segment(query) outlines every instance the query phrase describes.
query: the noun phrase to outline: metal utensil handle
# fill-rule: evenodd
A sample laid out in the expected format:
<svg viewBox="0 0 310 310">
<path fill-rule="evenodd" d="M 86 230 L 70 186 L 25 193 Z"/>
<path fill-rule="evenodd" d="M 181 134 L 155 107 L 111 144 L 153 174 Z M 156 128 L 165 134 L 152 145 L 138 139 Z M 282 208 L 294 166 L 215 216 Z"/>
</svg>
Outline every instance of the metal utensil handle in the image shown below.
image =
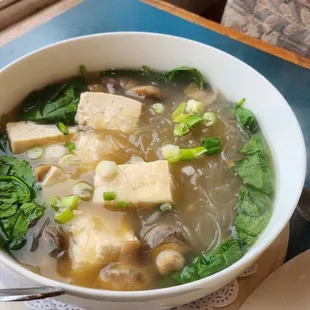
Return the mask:
<svg viewBox="0 0 310 310">
<path fill-rule="evenodd" d="M 26 288 L 6 289 L 0 289 L 0 302 L 26 301 L 48 298 L 58 296 L 65 294 L 65 290 L 61 288 L 55 287 L 34 287 L 30 288 Z"/>
</svg>

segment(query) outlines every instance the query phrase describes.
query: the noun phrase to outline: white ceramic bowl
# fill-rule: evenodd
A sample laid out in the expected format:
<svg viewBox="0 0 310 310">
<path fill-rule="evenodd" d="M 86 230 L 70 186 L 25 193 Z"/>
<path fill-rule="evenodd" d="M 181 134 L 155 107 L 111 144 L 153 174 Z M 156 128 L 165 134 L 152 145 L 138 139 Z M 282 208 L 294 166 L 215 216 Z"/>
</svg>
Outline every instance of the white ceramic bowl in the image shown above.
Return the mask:
<svg viewBox="0 0 310 310">
<path fill-rule="evenodd" d="M 44 286 L 54 286 L 63 287 L 69 293 L 59 299 L 90 309 L 120 309 L 124 307 L 128 310 L 169 308 L 190 302 L 204 296 L 231 281 L 260 256 L 279 234 L 289 220 L 296 206 L 303 187 L 306 168 L 306 156 L 304 140 L 300 127 L 289 105 L 275 87 L 256 71 L 241 61 L 215 48 L 182 38 L 150 33 L 108 33 L 77 38 L 55 44 L 32 53 L 16 61 L 0 71 L 0 115 L 9 111 L 32 90 L 66 77 L 76 74 L 79 65 L 84 63 L 89 71 L 107 68 L 138 68 L 145 65 L 155 69 L 165 71 L 183 65 L 197 67 L 214 87 L 220 89 L 229 99 L 237 101 L 244 97 L 248 100 L 245 105 L 253 111 L 271 148 L 275 165 L 276 177 L 276 194 L 273 213 L 270 223 L 252 249 L 240 260 L 228 268 L 207 278 L 189 284 L 169 288 L 146 291 L 120 292 L 91 289 L 63 284 L 35 274 L 19 265 L 4 252 L 0 252 L 0 261 L 22 277 Z"/>
</svg>

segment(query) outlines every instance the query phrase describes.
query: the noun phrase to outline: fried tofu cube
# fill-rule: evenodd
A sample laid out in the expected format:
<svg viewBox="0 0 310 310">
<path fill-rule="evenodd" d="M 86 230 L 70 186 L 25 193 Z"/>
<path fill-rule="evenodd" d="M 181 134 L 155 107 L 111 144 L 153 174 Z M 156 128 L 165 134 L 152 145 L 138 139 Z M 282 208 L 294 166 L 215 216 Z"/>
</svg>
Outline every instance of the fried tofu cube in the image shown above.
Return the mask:
<svg viewBox="0 0 310 310">
<path fill-rule="evenodd" d="M 123 201 L 136 207 L 148 207 L 167 202 L 173 202 L 172 187 L 173 189 L 173 181 L 169 169 L 169 163 L 165 160 L 158 160 L 158 161 L 147 163 L 142 162 L 117 166 L 117 173 L 111 178 L 101 177 L 96 170 L 94 185 L 95 183 L 95 189 L 93 198 L 93 202 L 99 204 L 115 204 L 119 201 Z M 117 195 L 114 201 L 104 201 L 103 196 L 104 192 L 113 192 Z"/>
<path fill-rule="evenodd" d="M 69 135 L 63 135 L 57 127 L 56 125 L 42 125 L 31 122 L 19 121 L 21 122 L 8 122 L 6 128 L 12 151 L 14 154 L 18 154 L 22 153 L 35 146 L 43 146 L 56 143 L 63 142 L 68 142 L 78 130 L 74 127 L 69 127 Z"/>
<path fill-rule="evenodd" d="M 126 133 L 130 133 L 137 127 L 142 109 L 142 103 L 136 100 L 118 95 L 96 92 L 85 92 L 81 94 L 76 117 L 77 124 L 84 126 L 88 126 L 98 131 L 111 130 L 120 131 Z"/>
</svg>

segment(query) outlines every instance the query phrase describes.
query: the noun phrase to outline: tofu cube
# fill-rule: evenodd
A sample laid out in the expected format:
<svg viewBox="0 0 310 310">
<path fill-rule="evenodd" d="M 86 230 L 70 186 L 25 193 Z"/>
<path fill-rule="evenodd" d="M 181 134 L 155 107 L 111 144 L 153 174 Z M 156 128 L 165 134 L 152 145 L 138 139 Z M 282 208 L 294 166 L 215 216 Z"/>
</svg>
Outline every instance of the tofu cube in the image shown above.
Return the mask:
<svg viewBox="0 0 310 310">
<path fill-rule="evenodd" d="M 132 255 L 139 250 L 141 244 L 126 221 L 122 221 L 121 230 L 110 230 L 105 223 L 106 220 L 97 215 L 92 215 L 91 213 L 84 212 L 80 215 L 75 217 L 71 225 L 70 229 L 72 236 L 70 243 L 69 253 L 72 264 L 72 269 L 78 271 L 101 267 L 115 261 L 120 261 L 127 258 L 128 255 Z"/>
<path fill-rule="evenodd" d="M 117 95 L 98 92 L 86 92 L 81 94 L 76 117 L 76 120 L 79 125 L 85 126 L 89 126 L 94 129 L 99 131 L 110 130 L 120 131 L 126 133 L 130 133 L 137 127 L 141 113 L 142 107 L 142 103 L 133 99 Z"/>
<path fill-rule="evenodd" d="M 120 200 L 137 207 L 148 207 L 167 202 L 173 202 L 172 188 L 173 184 L 172 178 L 170 174 L 168 161 L 164 160 L 154 161 L 156 162 L 144 163 L 137 163 L 121 165 L 117 166 L 117 174 L 111 178 L 99 176 L 96 172 L 94 183 L 95 187 L 93 202 L 97 204 L 115 204 Z M 112 201 L 104 201 L 103 196 L 103 192 L 109 192 L 111 191 L 116 193 L 116 199 Z"/>
<path fill-rule="evenodd" d="M 35 146 L 44 146 L 50 144 L 62 142 L 68 142 L 78 130 L 74 127 L 69 127 L 69 135 L 63 135 L 59 130 L 56 125 L 41 125 L 30 122 L 21 121 L 19 122 L 13 122 L 7 123 L 6 128 L 12 151 L 14 154 L 18 154 L 22 153 Z"/>
<path fill-rule="evenodd" d="M 40 182 L 43 187 L 45 187 L 53 185 L 58 183 L 63 182 L 69 178 L 69 176 L 61 167 L 45 164 L 38 166 L 34 168 L 34 173 L 38 182 Z"/>
</svg>

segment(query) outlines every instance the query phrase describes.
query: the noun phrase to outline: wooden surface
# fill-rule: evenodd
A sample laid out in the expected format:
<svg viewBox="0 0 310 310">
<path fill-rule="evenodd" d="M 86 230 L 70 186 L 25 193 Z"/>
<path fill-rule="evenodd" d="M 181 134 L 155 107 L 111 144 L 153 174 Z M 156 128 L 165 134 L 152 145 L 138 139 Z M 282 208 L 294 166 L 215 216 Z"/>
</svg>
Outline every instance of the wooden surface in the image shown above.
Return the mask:
<svg viewBox="0 0 310 310">
<path fill-rule="evenodd" d="M 288 224 L 278 237 L 268 249 L 264 253 L 257 261 L 258 267 L 257 272 L 247 277 L 241 278 L 238 279 L 239 285 L 239 293 L 238 297 L 234 303 L 220 309 L 225 310 L 238 310 L 247 298 L 269 275 L 280 267 L 284 262 L 287 250 L 289 237 L 289 226 Z M 270 310 L 268 307 L 266 310 Z"/>
<path fill-rule="evenodd" d="M 289 51 L 280 48 L 244 34 L 233 29 L 229 28 L 217 23 L 211 21 L 192 13 L 160 0 L 140 0 L 143 2 L 187 20 L 214 31 L 236 40 L 283 59 L 285 60 L 304 67 L 310 69 L 310 59 L 303 57 Z"/>
<path fill-rule="evenodd" d="M 55 4 L 50 6 L 35 14 L 26 18 L 23 20 L 11 26 L 0 32 L 0 47 L 5 44 L 13 40 L 41 24 L 46 22 L 54 17 L 59 15 L 84 1 L 85 0 L 61 0 Z"/>
<path fill-rule="evenodd" d="M 249 297 L 244 303 L 240 310 L 259 310 L 263 309 L 282 310 L 290 310 L 294 309 L 299 310 L 308 310 L 310 307 L 310 297 L 309 293 L 310 279 L 310 250 L 307 250 L 286 263 L 280 268 L 266 279 Z"/>
</svg>

